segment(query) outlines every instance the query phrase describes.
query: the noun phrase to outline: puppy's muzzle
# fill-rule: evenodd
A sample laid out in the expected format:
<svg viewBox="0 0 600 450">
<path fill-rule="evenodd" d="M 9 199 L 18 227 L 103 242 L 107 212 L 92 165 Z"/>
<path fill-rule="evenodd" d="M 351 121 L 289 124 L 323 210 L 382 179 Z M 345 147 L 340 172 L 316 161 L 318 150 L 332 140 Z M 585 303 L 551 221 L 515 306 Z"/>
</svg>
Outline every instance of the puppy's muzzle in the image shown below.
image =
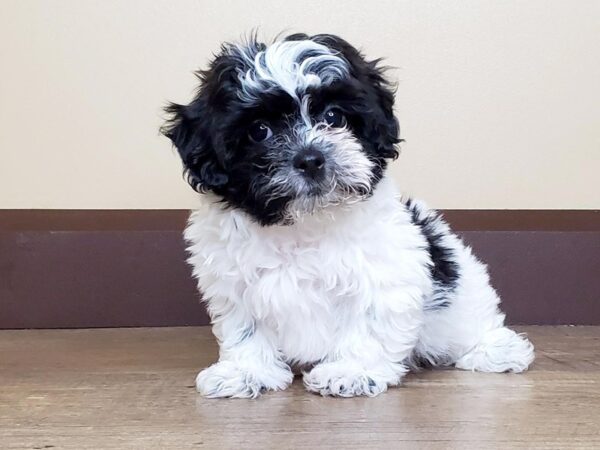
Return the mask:
<svg viewBox="0 0 600 450">
<path fill-rule="evenodd" d="M 305 177 L 309 179 L 316 180 L 323 178 L 325 171 L 325 164 L 326 162 L 325 157 L 322 152 L 313 148 L 308 148 L 299 151 L 293 158 L 293 167 Z"/>
</svg>

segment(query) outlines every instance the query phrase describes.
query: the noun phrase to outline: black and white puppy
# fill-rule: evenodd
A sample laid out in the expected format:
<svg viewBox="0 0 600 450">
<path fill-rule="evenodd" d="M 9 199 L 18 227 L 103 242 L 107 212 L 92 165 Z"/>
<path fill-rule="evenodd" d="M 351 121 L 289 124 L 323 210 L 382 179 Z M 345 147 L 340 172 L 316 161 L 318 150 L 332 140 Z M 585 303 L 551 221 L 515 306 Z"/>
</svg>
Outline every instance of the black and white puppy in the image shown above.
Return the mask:
<svg viewBox="0 0 600 450">
<path fill-rule="evenodd" d="M 296 34 L 265 45 L 252 38 L 242 44 L 225 44 L 206 71 L 199 72 L 200 88 L 190 105 L 171 104 L 167 109 L 170 117 L 163 131 L 178 149 L 191 187 L 206 194 L 204 205 L 191 215 L 185 234 L 191 255 L 189 260 L 208 309 L 220 347 L 219 361 L 199 373 L 195 386 L 207 397 L 255 397 L 264 391 L 285 389 L 294 379 L 289 365 L 302 365 L 305 388 L 321 394 L 341 396 L 376 395 L 400 383 L 403 374 L 419 363 L 490 372 L 524 372 L 534 359 L 533 346 L 526 338 L 505 327 L 496 292 L 490 285 L 486 269 L 437 214 L 418 202 L 401 200 L 392 180 L 384 174 L 388 162 L 398 156 L 399 127 L 393 111 L 394 94 L 377 60 L 367 61 L 359 51 L 337 36 Z"/>
</svg>

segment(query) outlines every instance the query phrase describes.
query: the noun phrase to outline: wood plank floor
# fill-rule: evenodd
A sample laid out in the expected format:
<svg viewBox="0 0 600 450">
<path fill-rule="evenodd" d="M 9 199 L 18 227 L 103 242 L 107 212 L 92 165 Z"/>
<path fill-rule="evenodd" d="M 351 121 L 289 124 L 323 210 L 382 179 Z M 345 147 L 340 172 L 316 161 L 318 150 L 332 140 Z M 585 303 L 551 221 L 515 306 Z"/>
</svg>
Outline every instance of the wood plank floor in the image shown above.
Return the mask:
<svg viewBox="0 0 600 450">
<path fill-rule="evenodd" d="M 216 346 L 208 328 L 0 331 L 0 449 L 98 449 L 283 448 L 488 449 L 600 449 L 600 327 L 523 327 L 536 345 L 537 359 L 534 368 L 524 375 L 467 373 L 453 370 L 426 371 L 408 376 L 404 385 L 376 398 L 332 399 L 306 393 L 298 379 L 288 391 L 267 394 L 258 400 L 207 400 L 197 395 L 193 387 L 196 371 L 216 359 Z"/>
</svg>

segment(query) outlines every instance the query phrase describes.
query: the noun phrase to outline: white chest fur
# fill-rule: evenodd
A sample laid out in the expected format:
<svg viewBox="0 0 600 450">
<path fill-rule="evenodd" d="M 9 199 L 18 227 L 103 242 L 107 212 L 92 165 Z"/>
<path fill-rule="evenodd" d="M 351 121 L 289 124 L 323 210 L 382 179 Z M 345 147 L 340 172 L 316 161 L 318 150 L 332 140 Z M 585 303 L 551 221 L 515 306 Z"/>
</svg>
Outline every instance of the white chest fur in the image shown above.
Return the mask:
<svg viewBox="0 0 600 450">
<path fill-rule="evenodd" d="M 413 286 L 426 295 L 431 288 L 427 265 L 429 261 L 425 240 L 411 221 L 409 214 L 398 200 L 392 181 L 384 180 L 371 198 L 359 204 L 334 208 L 290 226 L 260 227 L 242 212 L 224 209 L 218 204 L 208 204 L 202 209 L 192 214 L 185 236 L 190 244 L 190 263 L 213 320 L 225 314 L 236 314 L 249 329 L 258 326 L 270 329 L 286 359 L 304 362 L 315 361 L 329 353 L 343 332 L 370 313 L 378 297 L 396 288 Z"/>
</svg>

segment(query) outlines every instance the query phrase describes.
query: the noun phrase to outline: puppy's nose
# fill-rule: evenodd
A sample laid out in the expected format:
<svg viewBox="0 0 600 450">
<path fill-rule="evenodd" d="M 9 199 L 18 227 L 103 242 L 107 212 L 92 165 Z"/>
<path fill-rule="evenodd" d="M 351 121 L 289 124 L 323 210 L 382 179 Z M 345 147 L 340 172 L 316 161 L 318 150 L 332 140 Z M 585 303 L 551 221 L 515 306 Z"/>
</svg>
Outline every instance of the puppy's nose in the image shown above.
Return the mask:
<svg viewBox="0 0 600 450">
<path fill-rule="evenodd" d="M 324 153 L 312 148 L 299 151 L 293 159 L 293 166 L 307 177 L 316 178 L 324 173 L 325 160 Z"/>
</svg>

